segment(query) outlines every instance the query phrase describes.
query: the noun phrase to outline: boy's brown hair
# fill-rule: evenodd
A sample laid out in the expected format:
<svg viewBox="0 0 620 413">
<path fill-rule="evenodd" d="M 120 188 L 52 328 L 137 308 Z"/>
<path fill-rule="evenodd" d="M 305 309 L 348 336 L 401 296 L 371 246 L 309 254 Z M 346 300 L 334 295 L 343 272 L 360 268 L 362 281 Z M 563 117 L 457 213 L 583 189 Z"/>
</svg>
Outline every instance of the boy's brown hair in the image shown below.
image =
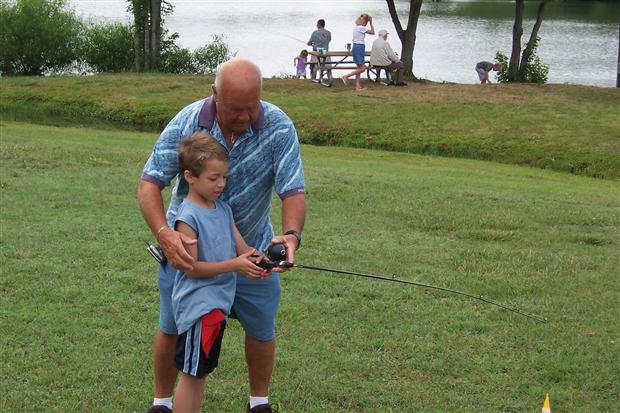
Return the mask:
<svg viewBox="0 0 620 413">
<path fill-rule="evenodd" d="M 188 170 L 193 176 L 197 177 L 203 172 L 206 167 L 207 161 L 211 159 L 216 159 L 222 161 L 228 161 L 228 155 L 225 149 L 207 132 L 197 132 L 180 142 L 178 151 L 179 157 L 179 163 L 182 171 Z"/>
</svg>

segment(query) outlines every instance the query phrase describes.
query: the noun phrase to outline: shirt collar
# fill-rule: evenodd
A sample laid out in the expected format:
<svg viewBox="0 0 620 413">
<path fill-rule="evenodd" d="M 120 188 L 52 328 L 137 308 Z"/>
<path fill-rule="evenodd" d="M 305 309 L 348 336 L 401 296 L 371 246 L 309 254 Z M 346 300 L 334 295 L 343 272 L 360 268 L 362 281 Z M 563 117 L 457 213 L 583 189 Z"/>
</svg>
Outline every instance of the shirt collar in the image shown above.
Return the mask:
<svg viewBox="0 0 620 413">
<path fill-rule="evenodd" d="M 212 96 L 209 96 L 205 101 L 200 111 L 199 116 L 199 126 L 206 129 L 211 130 L 213 126 L 216 119 L 216 104 Z M 261 100 L 260 104 L 259 113 L 257 118 L 251 126 L 252 129 L 261 129 L 265 127 L 265 118 L 264 109 Z"/>
</svg>

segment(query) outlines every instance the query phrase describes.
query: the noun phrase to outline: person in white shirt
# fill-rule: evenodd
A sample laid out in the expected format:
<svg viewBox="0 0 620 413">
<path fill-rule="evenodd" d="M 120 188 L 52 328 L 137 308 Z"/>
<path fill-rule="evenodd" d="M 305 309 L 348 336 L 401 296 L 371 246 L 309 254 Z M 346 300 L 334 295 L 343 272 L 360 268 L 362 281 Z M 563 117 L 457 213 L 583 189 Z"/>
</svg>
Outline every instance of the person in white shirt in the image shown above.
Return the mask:
<svg viewBox="0 0 620 413">
<path fill-rule="evenodd" d="M 384 28 L 378 32 L 378 38 L 373 42 L 370 59 L 370 65 L 376 67 L 388 69 L 392 74 L 392 84 L 399 86 L 405 86 L 406 84 L 403 80 L 403 75 L 404 67 L 397 54 L 393 50 L 387 40 L 388 33 Z M 396 78 L 394 78 L 393 72 L 396 71 Z"/>
<path fill-rule="evenodd" d="M 365 43 L 364 39 L 366 34 L 373 35 L 375 34 L 374 28 L 372 22 L 372 17 L 365 13 L 357 18 L 355 22 L 356 25 L 353 31 L 353 43 L 352 54 L 354 62 L 358 68 L 348 74 L 341 77 L 342 82 L 346 85 L 348 78 L 355 76 L 355 85 L 357 91 L 366 89 L 361 87 L 360 76 L 366 70 L 365 61 Z M 369 29 L 365 26 L 368 24 L 371 25 Z"/>
</svg>

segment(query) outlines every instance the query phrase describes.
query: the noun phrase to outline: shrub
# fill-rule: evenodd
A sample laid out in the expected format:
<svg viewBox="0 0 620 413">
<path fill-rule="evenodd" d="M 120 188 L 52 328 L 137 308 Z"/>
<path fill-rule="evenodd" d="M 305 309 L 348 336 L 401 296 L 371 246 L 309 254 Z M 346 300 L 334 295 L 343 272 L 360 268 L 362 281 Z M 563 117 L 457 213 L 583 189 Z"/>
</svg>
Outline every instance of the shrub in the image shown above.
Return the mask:
<svg viewBox="0 0 620 413">
<path fill-rule="evenodd" d="M 195 73 L 206 74 L 213 74 L 220 64 L 236 56 L 236 52 L 232 54 L 228 46 L 224 41 L 224 35 L 212 35 L 212 42 L 205 45 L 195 50 L 193 54 L 194 67 Z"/>
<path fill-rule="evenodd" d="M 192 53 L 189 49 L 180 47 L 176 42 L 179 36 L 177 32 L 170 35 L 165 31 L 161 44 L 161 51 L 158 70 L 165 73 L 177 73 L 186 74 L 193 73 Z"/>
<path fill-rule="evenodd" d="M 122 72 L 134 70 L 134 34 L 132 25 L 117 23 L 91 23 L 85 27 L 80 44 L 79 56 L 81 60 L 85 63 L 95 72 Z"/>
<path fill-rule="evenodd" d="M 18 0 L 14 1 L 0 0 L 0 70 L 5 74 L 42 75 L 45 71 L 58 70 L 71 64 L 76 58 L 76 45 L 82 24 L 72 11 L 67 10 L 65 6 L 67 0 Z"/>
<path fill-rule="evenodd" d="M 159 67 L 159 71 L 170 73 L 201 74 L 213 74 L 219 65 L 235 56 L 236 52 L 232 53 L 223 39 L 224 35 L 212 35 L 213 41 L 199 48 L 192 52 L 189 49 L 180 47 L 176 42 L 179 34 L 175 33 L 168 37 L 165 37 L 162 41 L 162 47 Z"/>
<path fill-rule="evenodd" d="M 543 84 L 547 82 L 548 78 L 549 66 L 543 63 L 537 55 L 536 52 L 540 38 L 537 37 L 531 54 L 526 64 L 525 74 L 523 78 L 518 78 L 517 82 L 522 82 Z M 497 74 L 497 78 L 499 82 L 504 83 L 512 82 L 513 77 L 510 70 L 508 57 L 501 52 L 498 51 L 494 59 L 503 66 Z"/>
</svg>

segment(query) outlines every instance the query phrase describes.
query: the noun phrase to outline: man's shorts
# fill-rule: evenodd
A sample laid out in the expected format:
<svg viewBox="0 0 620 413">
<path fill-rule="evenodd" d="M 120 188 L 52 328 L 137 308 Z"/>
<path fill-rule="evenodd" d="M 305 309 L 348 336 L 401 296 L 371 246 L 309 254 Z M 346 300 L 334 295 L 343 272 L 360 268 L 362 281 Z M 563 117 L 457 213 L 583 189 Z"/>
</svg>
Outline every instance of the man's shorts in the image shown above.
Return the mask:
<svg viewBox="0 0 620 413">
<path fill-rule="evenodd" d="M 310 57 L 310 67 L 311 69 L 315 67 L 318 63 L 318 59 L 317 56 L 313 55 L 309 55 Z M 324 64 L 325 69 L 330 69 L 332 65 L 328 64 L 331 62 L 331 57 L 329 56 L 325 56 L 325 66 Z"/>
<path fill-rule="evenodd" d="M 231 317 L 239 319 L 247 335 L 259 341 L 269 341 L 275 338 L 275 321 L 280 299 L 280 280 L 277 273 L 272 273 L 267 280 L 252 280 L 240 274 L 237 278 L 236 292 L 235 299 L 231 313 Z M 172 307 L 172 292 L 176 271 L 169 263 L 168 264 L 159 268 L 159 276 L 158 281 L 160 297 L 160 312 L 159 327 L 162 332 L 171 335 L 178 334 Z"/>
<path fill-rule="evenodd" d="M 478 73 L 479 79 L 481 81 L 485 79 L 486 79 L 487 73 L 487 71 L 481 68 L 475 68 L 476 72 Z"/>
<path fill-rule="evenodd" d="M 224 313 L 219 310 L 214 310 L 202 316 L 188 331 L 178 335 L 174 362 L 176 368 L 180 371 L 191 376 L 201 378 L 210 373 L 217 367 L 221 348 L 221 344 L 226 324 Z"/>
</svg>

